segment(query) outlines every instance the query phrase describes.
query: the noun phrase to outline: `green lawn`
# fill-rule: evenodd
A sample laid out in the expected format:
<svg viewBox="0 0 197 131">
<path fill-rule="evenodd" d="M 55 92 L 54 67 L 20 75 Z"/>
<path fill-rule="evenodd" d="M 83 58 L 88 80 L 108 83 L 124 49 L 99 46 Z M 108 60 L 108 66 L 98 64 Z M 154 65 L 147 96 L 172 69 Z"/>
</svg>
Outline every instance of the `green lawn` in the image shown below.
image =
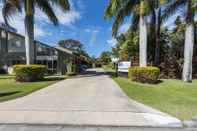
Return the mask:
<svg viewBox="0 0 197 131">
<path fill-rule="evenodd" d="M 103 65 L 103 69 L 107 72 L 110 73 L 108 72 L 114 73 L 115 71 L 116 70 L 111 68 L 113 67 L 110 65 L 105 65 L 104 67 Z"/>
<path fill-rule="evenodd" d="M 38 90 L 48 86 L 58 81 L 66 78 L 67 77 L 58 76 L 54 76 L 46 77 L 44 81 L 37 82 L 25 83 L 21 83 L 15 82 L 14 77 L 15 76 L 1 75 L 0 76 L 0 102 L 9 100 L 24 96 Z"/>
<path fill-rule="evenodd" d="M 145 84 L 135 83 L 137 82 L 132 82 L 126 78 L 125 78 L 117 77 L 119 78 L 114 78 L 114 79 L 120 86 L 125 93 L 131 98 L 137 101 L 153 107 L 162 111 L 170 114 L 174 116 L 183 120 L 192 119 L 193 117 L 197 118 L 197 80 L 194 80 L 193 83 L 185 83 L 179 80 L 163 80 L 163 82 L 159 84 L 155 85 Z"/>
<path fill-rule="evenodd" d="M 188 120 L 193 118 L 197 118 L 197 80 L 193 80 L 193 83 L 187 83 L 183 82 L 180 80 L 168 79 L 170 80 L 162 80 L 162 82 L 158 84 L 154 85 L 150 84 L 143 84 L 131 81 L 126 78 L 120 77 L 116 78 L 113 78 L 120 86 L 125 93 L 131 98 L 137 101 L 145 104 L 162 111 L 170 114 L 182 120 Z M 104 70 L 109 73 L 109 72 L 113 73 L 115 71 L 109 67 L 111 66 L 106 66 L 102 68 L 104 69 Z"/>
</svg>

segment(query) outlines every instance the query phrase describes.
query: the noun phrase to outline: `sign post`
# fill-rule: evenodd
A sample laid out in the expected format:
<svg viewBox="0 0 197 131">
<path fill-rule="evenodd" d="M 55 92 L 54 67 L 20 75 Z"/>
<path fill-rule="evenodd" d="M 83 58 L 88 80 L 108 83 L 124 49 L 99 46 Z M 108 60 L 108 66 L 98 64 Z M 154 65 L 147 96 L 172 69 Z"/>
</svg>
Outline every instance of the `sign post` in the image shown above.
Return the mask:
<svg viewBox="0 0 197 131">
<path fill-rule="evenodd" d="M 118 77 L 118 66 L 119 58 L 112 58 L 112 61 L 115 65 L 115 77 Z"/>
<path fill-rule="evenodd" d="M 115 77 L 118 77 L 118 63 L 115 63 Z"/>
</svg>

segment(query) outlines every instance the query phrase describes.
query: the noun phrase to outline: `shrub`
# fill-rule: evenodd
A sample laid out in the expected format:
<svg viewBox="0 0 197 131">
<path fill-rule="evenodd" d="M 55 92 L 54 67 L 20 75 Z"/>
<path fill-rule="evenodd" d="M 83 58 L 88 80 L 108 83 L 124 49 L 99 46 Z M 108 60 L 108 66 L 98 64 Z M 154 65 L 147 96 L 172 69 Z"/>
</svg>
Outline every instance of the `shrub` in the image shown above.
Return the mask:
<svg viewBox="0 0 197 131">
<path fill-rule="evenodd" d="M 160 67 L 161 75 L 160 73 L 160 78 L 165 79 L 181 79 L 182 75 L 183 66 L 182 68 L 183 63 L 183 59 L 180 59 L 174 56 L 166 56 L 166 57 L 162 63 L 161 63 L 159 67 Z"/>
<path fill-rule="evenodd" d="M 131 67 L 129 70 L 129 78 L 133 81 L 144 83 L 157 83 L 159 78 L 160 73 L 160 69 L 156 67 Z"/>
<path fill-rule="evenodd" d="M 15 79 L 17 80 L 15 81 L 24 82 L 33 82 L 43 79 L 45 71 L 46 71 L 46 67 L 42 65 L 15 65 L 14 67 L 13 65 L 14 72 L 16 75 Z"/>
</svg>

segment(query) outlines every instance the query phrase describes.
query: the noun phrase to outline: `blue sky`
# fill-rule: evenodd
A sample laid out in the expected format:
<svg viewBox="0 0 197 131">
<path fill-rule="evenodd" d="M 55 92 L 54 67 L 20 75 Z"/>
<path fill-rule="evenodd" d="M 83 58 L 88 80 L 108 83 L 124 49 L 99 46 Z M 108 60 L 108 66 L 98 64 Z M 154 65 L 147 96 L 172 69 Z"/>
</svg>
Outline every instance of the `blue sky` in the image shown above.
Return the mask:
<svg viewBox="0 0 197 131">
<path fill-rule="evenodd" d="M 110 48 L 116 44 L 116 40 L 112 38 L 111 32 L 112 20 L 104 20 L 104 13 L 105 9 L 108 4 L 108 0 L 70 0 L 71 7 L 70 11 L 66 13 L 61 11 L 58 7 L 54 7 L 54 10 L 60 22 L 59 26 L 54 26 L 48 19 L 45 14 L 43 14 L 40 10 L 36 8 L 35 19 L 35 39 L 50 45 L 52 46 L 56 46 L 59 40 L 66 39 L 75 39 L 80 41 L 84 45 L 85 49 L 91 56 L 95 55 L 94 56 L 98 57 L 102 51 L 107 51 L 112 49 Z M 13 16 L 10 20 L 10 24 L 17 29 L 18 33 L 24 35 L 25 30 L 24 27 L 24 13 L 20 14 L 18 13 Z M 120 33 L 125 32 L 129 27 L 129 20 L 123 23 L 119 30 Z M 176 17 L 173 17 L 174 18 L 170 20 L 165 24 L 171 25 Z M 0 12 L 0 22 L 4 22 L 3 18 Z M 2 8 L 2 3 L 0 3 L 0 11 Z"/>
<path fill-rule="evenodd" d="M 40 41 L 44 42 L 53 46 L 55 46 L 58 41 L 64 39 L 75 39 L 81 41 L 81 43 L 83 43 L 86 50 L 90 55 L 91 56 L 93 55 L 98 57 L 102 51 L 111 50 L 111 46 L 115 45 L 115 41 L 111 36 L 111 28 L 112 22 L 109 20 L 104 20 L 104 11 L 108 3 L 108 0 L 70 0 L 71 6 L 71 11 L 67 13 L 63 13 L 59 8 L 55 7 L 54 9 L 60 21 L 60 25 L 59 26 L 55 26 L 51 23 L 49 21 L 45 15 L 38 9 L 36 9 L 36 13 L 35 20 L 36 18 L 35 29 L 35 38 Z M 10 22 L 12 26 L 16 28 L 20 34 L 24 34 L 24 26 L 23 22 L 24 18 L 24 14 L 18 14 L 14 16 L 13 17 Z M 128 24 L 124 24 L 121 28 L 122 29 L 119 30 L 124 31 L 128 28 Z M 0 17 L 0 21 L 4 21 L 1 15 Z M 0 7 L 2 7 L 1 3 Z"/>
</svg>

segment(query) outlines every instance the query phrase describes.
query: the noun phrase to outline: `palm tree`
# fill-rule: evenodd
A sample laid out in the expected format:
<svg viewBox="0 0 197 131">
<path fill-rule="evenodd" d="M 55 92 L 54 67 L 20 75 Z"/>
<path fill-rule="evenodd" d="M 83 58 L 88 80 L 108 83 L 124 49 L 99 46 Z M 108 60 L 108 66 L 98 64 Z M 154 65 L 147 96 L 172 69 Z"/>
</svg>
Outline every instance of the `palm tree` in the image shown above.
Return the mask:
<svg viewBox="0 0 197 131">
<path fill-rule="evenodd" d="M 165 13 L 164 18 L 168 18 L 176 12 L 182 13 L 183 19 L 184 17 L 186 22 L 185 37 L 184 55 L 184 62 L 182 76 L 183 81 L 187 82 L 191 82 L 192 80 L 192 61 L 193 57 L 194 39 L 194 22 L 195 22 L 194 18 L 196 14 L 197 10 L 197 1 L 195 0 L 171 0 L 171 2 L 167 8 L 165 9 Z M 184 10 L 180 12 L 179 9 L 184 9 Z"/>
<path fill-rule="evenodd" d="M 145 3 L 148 1 L 142 0 L 140 2 L 140 14 L 139 29 L 139 39 L 140 45 L 139 43 L 140 49 L 140 66 L 142 67 L 146 67 L 147 65 L 147 21 L 145 15 L 146 17 L 147 4 L 149 3 Z"/>
<path fill-rule="evenodd" d="M 115 18 L 112 29 L 112 35 L 115 37 L 117 37 L 117 33 L 120 26 L 123 22 L 126 17 L 128 16 L 132 16 L 133 18 L 132 17 L 131 28 L 134 24 L 138 24 L 139 22 L 139 14 L 137 10 L 140 10 L 136 7 L 138 6 L 139 7 L 140 3 L 140 0 L 110 0 L 108 7 L 106 9 L 105 14 L 105 18 L 111 18 L 115 17 Z M 143 65 L 141 62 L 140 60 L 140 65 Z M 145 61 L 144 63 L 146 63 L 146 59 Z M 146 49 L 146 48 L 147 47 L 143 48 Z M 142 52 L 142 50 L 139 51 Z M 144 33 L 146 33 L 145 31 Z"/>
<path fill-rule="evenodd" d="M 162 8 L 164 8 L 164 6 L 170 1 L 166 0 L 150 0 L 149 3 L 151 15 L 151 20 L 150 22 L 153 27 L 154 27 L 152 32 L 155 34 L 154 37 L 155 49 L 155 53 L 154 64 L 155 66 L 159 66 L 160 64 L 160 39 L 161 27 L 163 23 L 162 14 L 163 14 L 162 12 Z"/>
<path fill-rule="evenodd" d="M 70 9 L 69 2 L 68 0 L 3 0 L 3 9 L 2 11 L 5 22 L 5 23 L 9 25 L 8 21 L 10 17 L 11 16 L 18 11 L 18 12 L 22 12 L 22 11 L 24 7 L 25 17 L 25 22 L 24 20 L 25 26 L 25 36 L 26 54 L 26 64 L 31 64 L 35 63 L 35 54 L 34 35 L 34 22 L 35 8 L 37 7 L 41 9 L 48 17 L 54 24 L 54 25 L 58 25 L 58 20 L 52 7 L 54 5 L 59 6 L 63 11 L 67 11 Z"/>
<path fill-rule="evenodd" d="M 106 18 L 110 18 L 115 17 L 115 20 L 112 28 L 113 36 L 116 36 L 119 28 L 122 23 L 127 16 L 132 16 L 131 27 L 135 28 L 139 23 L 139 36 L 140 54 L 140 66 L 143 67 L 147 66 L 147 20 L 146 16 L 150 13 L 148 4 L 149 5 L 148 1 L 144 0 L 110 0 L 109 4 L 106 10 L 105 15 Z"/>
</svg>

